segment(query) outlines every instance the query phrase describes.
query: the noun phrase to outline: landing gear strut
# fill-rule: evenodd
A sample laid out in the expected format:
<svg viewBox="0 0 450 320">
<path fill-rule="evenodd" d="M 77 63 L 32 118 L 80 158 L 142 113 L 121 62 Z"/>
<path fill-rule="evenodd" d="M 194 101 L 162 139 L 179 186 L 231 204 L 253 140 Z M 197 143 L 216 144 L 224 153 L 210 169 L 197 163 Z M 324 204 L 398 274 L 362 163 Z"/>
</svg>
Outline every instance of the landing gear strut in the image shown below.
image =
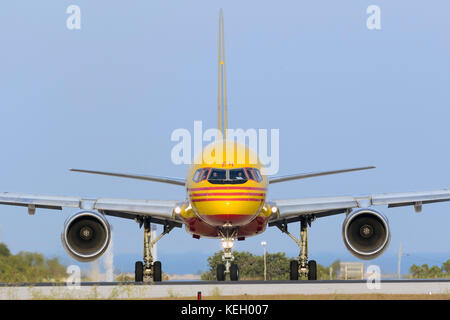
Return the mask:
<svg viewBox="0 0 450 320">
<path fill-rule="evenodd" d="M 234 257 L 232 254 L 232 249 L 234 245 L 234 239 L 237 234 L 237 230 L 231 230 L 225 229 L 227 230 L 219 231 L 222 237 L 222 246 L 224 253 L 222 256 L 222 260 L 225 264 L 219 264 L 216 271 L 217 281 L 225 281 L 226 275 L 229 274 L 231 281 L 239 281 L 239 269 L 237 264 L 233 263 Z"/>
<path fill-rule="evenodd" d="M 168 223 L 164 225 L 164 229 L 162 234 L 152 240 L 151 237 L 150 218 L 142 218 L 138 221 L 140 224 L 140 226 L 144 225 L 143 257 L 143 261 L 137 261 L 135 264 L 135 281 L 138 282 L 149 281 L 154 280 L 152 281 L 158 282 L 162 281 L 162 266 L 160 261 L 154 261 L 151 251 L 152 247 L 165 235 L 169 233 L 176 225 Z"/>
<path fill-rule="evenodd" d="M 287 223 L 280 223 L 275 225 L 283 232 L 287 234 L 290 237 L 296 242 L 300 249 L 299 255 L 297 259 L 290 262 L 290 280 L 298 280 L 301 276 L 307 277 L 308 280 L 317 280 L 317 268 L 316 261 L 312 260 L 308 260 L 308 225 L 310 226 L 313 219 L 309 217 L 305 217 L 300 220 L 300 240 L 287 231 Z"/>
</svg>

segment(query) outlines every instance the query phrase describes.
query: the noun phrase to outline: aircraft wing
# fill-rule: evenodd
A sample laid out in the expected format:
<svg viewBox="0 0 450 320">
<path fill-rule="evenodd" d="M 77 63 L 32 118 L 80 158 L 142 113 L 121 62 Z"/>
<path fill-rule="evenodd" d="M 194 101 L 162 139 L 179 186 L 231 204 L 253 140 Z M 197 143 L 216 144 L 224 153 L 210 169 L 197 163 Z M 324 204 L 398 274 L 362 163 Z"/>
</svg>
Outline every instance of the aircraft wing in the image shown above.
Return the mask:
<svg viewBox="0 0 450 320">
<path fill-rule="evenodd" d="M 167 222 L 175 223 L 177 226 L 181 226 L 181 221 L 173 210 L 180 201 L 176 200 L 144 200 L 99 198 L 97 199 L 84 199 L 80 197 L 55 196 L 13 193 L 4 192 L 0 194 L 0 205 L 7 205 L 28 207 L 28 214 L 34 214 L 37 208 L 60 210 L 64 207 L 75 208 L 87 210 L 96 210 L 106 215 L 114 216 L 123 218 L 134 219 L 140 216 L 151 217 L 152 222 L 164 224 Z"/>
<path fill-rule="evenodd" d="M 181 178 L 168 177 L 149 175 L 136 174 L 124 173 L 111 172 L 99 171 L 79 169 L 69 169 L 73 172 L 78 172 L 91 174 L 104 175 L 125 178 L 136 179 L 150 181 L 165 183 L 182 186 L 185 186 L 185 179 Z"/>
<path fill-rule="evenodd" d="M 319 218 L 331 215 L 344 213 L 354 208 L 364 208 L 372 206 L 387 205 L 389 208 L 403 206 L 413 206 L 417 212 L 420 212 L 423 204 L 450 201 L 450 190 L 445 189 L 431 191 L 396 193 L 376 194 L 364 196 L 317 197 L 313 198 L 274 200 L 271 201 L 272 207 L 275 206 L 278 210 L 277 214 L 274 214 L 269 222 L 269 225 L 275 225 L 279 222 L 288 223 L 297 221 L 304 217 L 312 217 Z"/>
<path fill-rule="evenodd" d="M 270 184 L 288 181 L 292 180 L 303 179 L 314 177 L 344 173 L 356 171 L 367 170 L 376 168 L 373 166 L 368 166 L 366 167 L 360 167 L 356 168 L 344 169 L 328 171 L 324 171 L 305 173 L 281 176 L 275 176 L 269 177 L 269 182 Z"/>
</svg>

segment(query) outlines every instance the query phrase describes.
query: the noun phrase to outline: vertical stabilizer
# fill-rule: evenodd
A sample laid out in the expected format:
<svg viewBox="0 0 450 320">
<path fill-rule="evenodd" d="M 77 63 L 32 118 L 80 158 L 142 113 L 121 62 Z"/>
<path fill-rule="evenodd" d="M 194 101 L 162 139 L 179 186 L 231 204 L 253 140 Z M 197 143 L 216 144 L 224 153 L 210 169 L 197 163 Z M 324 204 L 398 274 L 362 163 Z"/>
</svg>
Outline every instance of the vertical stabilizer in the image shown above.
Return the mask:
<svg viewBox="0 0 450 320">
<path fill-rule="evenodd" d="M 222 132 L 224 139 L 226 139 L 227 121 L 227 103 L 226 80 L 226 75 L 225 54 L 224 31 L 224 26 L 223 11 L 224 10 L 220 9 L 219 14 L 219 35 L 218 58 L 218 130 Z"/>
</svg>

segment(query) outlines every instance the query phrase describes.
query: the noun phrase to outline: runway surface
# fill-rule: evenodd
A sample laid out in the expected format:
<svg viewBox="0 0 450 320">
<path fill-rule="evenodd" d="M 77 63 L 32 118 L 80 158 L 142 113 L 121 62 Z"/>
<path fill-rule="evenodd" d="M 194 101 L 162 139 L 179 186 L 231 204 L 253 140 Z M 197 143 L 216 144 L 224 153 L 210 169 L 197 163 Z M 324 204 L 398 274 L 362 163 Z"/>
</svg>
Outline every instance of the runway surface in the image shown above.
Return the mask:
<svg viewBox="0 0 450 320">
<path fill-rule="evenodd" d="M 82 283 L 78 286 L 68 286 L 64 283 L 48 283 L 0 284 L 0 299 L 130 299 L 163 298 L 189 298 L 196 297 L 198 292 L 201 292 L 203 297 L 218 297 L 244 295 L 264 295 L 343 294 L 450 294 L 450 279 L 436 279 L 430 280 L 382 280 L 378 284 L 364 280 L 284 281 L 243 281 L 235 282 L 227 281 L 223 282 L 211 281 L 168 281 L 156 283 L 112 282 Z"/>
</svg>

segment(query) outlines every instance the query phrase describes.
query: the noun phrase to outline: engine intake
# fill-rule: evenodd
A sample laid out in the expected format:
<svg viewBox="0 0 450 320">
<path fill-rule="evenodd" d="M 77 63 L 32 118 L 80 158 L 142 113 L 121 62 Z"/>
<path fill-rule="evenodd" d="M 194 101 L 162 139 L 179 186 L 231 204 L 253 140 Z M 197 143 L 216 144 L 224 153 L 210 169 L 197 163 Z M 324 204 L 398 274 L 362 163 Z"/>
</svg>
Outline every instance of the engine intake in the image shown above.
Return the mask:
<svg viewBox="0 0 450 320">
<path fill-rule="evenodd" d="M 390 241 L 390 233 L 387 218 L 379 212 L 373 209 L 368 209 L 367 208 L 353 211 L 348 215 L 343 224 L 343 236 L 344 242 L 348 250 L 356 257 L 367 260 L 376 258 L 384 252 Z"/>
<path fill-rule="evenodd" d="M 63 232 L 61 236 L 63 245 L 67 252 L 75 259 L 82 262 L 87 262 L 95 260 L 101 256 L 106 250 L 109 244 L 111 236 L 111 231 L 110 226 L 105 217 L 97 212 L 87 211 L 81 211 L 68 218 L 65 223 Z"/>
</svg>

